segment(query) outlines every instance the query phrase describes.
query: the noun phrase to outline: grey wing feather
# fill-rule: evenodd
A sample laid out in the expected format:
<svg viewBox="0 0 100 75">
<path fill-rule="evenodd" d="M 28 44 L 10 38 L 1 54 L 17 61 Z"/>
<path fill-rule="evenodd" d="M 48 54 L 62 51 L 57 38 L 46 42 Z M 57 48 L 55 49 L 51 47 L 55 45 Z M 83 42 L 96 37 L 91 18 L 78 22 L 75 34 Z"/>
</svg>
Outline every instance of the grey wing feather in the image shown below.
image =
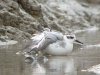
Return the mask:
<svg viewBox="0 0 100 75">
<path fill-rule="evenodd" d="M 42 38 L 38 40 L 35 39 L 31 41 L 33 42 L 30 47 L 32 50 L 31 51 L 37 50 L 41 50 L 45 49 L 48 45 L 53 43 L 57 41 L 58 40 L 62 40 L 63 38 L 63 34 L 56 32 L 44 32 L 43 34 L 45 35 L 39 38 Z M 34 48 L 34 44 L 35 45 L 37 45 L 37 49 L 36 46 Z"/>
<path fill-rule="evenodd" d="M 57 41 L 58 40 L 62 40 L 63 39 L 63 35 L 59 33 L 55 32 L 45 32 L 44 34 L 44 38 L 40 41 L 38 45 L 38 49 L 41 50 L 45 49 L 48 45 L 53 43 Z"/>
<path fill-rule="evenodd" d="M 30 39 L 28 43 L 26 41 L 27 44 L 24 48 L 23 52 L 27 52 L 33 48 L 31 47 L 33 47 L 39 43 L 43 37 L 43 34 L 41 33 L 42 34 L 38 34 L 34 36 Z"/>
</svg>

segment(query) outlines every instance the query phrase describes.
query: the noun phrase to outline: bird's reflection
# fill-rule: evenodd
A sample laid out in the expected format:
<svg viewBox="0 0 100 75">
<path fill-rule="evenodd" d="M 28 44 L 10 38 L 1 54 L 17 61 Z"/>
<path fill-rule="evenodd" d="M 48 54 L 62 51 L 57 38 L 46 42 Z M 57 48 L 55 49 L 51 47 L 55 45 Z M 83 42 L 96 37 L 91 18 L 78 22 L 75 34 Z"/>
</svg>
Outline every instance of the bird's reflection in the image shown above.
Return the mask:
<svg viewBox="0 0 100 75">
<path fill-rule="evenodd" d="M 49 57 L 47 62 L 43 64 L 41 64 L 37 63 L 34 67 L 33 70 L 33 74 L 31 75 L 35 75 L 37 74 L 40 75 L 38 74 L 47 75 L 56 75 L 54 74 L 61 75 L 77 75 L 77 72 L 75 67 L 74 60 L 72 57 L 62 56 L 51 56 L 53 57 Z"/>
</svg>

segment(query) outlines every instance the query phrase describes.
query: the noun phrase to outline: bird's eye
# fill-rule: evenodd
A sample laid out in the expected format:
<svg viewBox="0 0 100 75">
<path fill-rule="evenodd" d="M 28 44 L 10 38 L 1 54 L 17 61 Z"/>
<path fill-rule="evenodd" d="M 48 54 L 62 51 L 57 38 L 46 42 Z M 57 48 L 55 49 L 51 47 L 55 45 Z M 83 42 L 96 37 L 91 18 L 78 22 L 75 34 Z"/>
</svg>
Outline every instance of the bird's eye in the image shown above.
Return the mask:
<svg viewBox="0 0 100 75">
<path fill-rule="evenodd" d="M 74 37 L 72 36 L 67 36 L 68 39 L 74 39 Z"/>
</svg>

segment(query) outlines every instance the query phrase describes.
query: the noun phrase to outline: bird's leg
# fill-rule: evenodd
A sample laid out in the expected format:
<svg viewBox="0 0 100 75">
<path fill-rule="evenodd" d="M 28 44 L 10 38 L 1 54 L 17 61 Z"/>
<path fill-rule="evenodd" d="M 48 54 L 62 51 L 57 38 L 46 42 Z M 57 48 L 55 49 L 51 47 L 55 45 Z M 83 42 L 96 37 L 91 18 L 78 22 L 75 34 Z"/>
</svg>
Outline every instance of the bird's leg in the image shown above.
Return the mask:
<svg viewBox="0 0 100 75">
<path fill-rule="evenodd" d="M 37 45 L 30 48 L 32 49 L 28 51 L 27 54 L 30 55 L 35 55 L 39 52 L 38 51 Z"/>
<path fill-rule="evenodd" d="M 39 57 L 43 56 L 43 52 L 39 51 L 38 52 L 38 57 Z"/>
</svg>

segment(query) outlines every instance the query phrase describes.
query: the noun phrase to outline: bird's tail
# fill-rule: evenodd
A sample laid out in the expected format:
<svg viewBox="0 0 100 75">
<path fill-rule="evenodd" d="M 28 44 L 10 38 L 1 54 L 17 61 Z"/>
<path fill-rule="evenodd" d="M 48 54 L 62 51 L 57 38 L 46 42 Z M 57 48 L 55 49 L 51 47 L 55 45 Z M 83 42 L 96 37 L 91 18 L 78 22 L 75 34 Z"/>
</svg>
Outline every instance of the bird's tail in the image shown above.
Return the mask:
<svg viewBox="0 0 100 75">
<path fill-rule="evenodd" d="M 25 52 L 23 51 L 19 51 L 15 53 L 18 55 L 25 55 Z"/>
</svg>

